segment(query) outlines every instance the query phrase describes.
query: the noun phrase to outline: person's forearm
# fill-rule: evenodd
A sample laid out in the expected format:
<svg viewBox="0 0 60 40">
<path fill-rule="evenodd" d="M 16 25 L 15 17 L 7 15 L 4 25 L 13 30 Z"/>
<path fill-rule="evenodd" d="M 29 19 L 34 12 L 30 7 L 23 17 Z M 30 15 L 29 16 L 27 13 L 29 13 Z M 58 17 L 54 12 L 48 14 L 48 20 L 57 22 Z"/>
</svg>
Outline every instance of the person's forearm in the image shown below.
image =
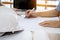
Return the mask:
<svg viewBox="0 0 60 40">
<path fill-rule="evenodd" d="M 45 17 L 54 17 L 59 16 L 59 12 L 55 10 L 50 10 L 52 11 L 40 12 L 36 12 L 34 13 L 38 16 Z"/>
</svg>

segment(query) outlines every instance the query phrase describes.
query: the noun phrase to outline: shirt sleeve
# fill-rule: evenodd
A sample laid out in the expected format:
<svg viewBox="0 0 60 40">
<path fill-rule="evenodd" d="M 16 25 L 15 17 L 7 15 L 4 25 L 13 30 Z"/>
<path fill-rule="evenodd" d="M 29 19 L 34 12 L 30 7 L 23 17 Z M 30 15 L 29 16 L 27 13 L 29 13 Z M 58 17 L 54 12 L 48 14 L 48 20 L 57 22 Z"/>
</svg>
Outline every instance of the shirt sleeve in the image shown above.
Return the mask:
<svg viewBox="0 0 60 40">
<path fill-rule="evenodd" d="M 56 9 L 56 10 L 60 12 L 60 0 L 59 3 Z"/>
</svg>

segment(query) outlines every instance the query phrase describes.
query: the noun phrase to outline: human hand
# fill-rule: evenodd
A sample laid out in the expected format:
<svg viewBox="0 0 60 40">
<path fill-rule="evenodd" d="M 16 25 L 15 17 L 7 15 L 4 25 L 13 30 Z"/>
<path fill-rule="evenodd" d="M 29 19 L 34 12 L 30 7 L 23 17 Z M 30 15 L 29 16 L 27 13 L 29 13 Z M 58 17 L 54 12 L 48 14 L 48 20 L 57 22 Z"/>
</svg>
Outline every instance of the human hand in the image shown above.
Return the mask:
<svg viewBox="0 0 60 40">
<path fill-rule="evenodd" d="M 38 24 L 45 27 L 47 27 L 58 28 L 60 28 L 60 22 L 59 21 L 55 21 L 49 20 L 50 21 L 45 21 L 41 23 Z"/>
<path fill-rule="evenodd" d="M 31 10 L 27 10 L 25 14 L 26 15 L 25 18 L 36 18 L 38 16 L 36 16 L 34 11 L 35 9 L 34 8 Z"/>
</svg>

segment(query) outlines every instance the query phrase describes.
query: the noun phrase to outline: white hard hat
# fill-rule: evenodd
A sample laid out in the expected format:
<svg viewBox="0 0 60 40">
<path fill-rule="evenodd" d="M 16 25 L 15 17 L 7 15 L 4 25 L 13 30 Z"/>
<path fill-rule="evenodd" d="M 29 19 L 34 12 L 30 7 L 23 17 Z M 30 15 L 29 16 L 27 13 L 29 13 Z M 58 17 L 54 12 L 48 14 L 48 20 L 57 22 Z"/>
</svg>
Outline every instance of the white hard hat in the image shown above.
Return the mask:
<svg viewBox="0 0 60 40">
<path fill-rule="evenodd" d="M 10 32 L 19 31 L 20 29 L 18 26 L 18 22 L 17 17 L 14 11 L 11 9 L 4 6 L 1 6 L 0 9 L 0 32 Z"/>
</svg>

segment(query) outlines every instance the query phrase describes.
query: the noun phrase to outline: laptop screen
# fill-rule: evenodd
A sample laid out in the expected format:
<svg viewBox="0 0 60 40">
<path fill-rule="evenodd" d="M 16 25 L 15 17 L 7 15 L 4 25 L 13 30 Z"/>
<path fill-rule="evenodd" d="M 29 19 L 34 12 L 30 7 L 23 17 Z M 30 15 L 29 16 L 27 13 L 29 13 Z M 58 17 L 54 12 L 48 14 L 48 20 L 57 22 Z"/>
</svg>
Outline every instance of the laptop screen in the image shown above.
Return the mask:
<svg viewBox="0 0 60 40">
<path fill-rule="evenodd" d="M 35 8 L 36 10 L 36 0 L 14 0 L 14 5 L 13 3 L 14 6 L 12 7 L 19 9 L 30 9 Z"/>
</svg>

